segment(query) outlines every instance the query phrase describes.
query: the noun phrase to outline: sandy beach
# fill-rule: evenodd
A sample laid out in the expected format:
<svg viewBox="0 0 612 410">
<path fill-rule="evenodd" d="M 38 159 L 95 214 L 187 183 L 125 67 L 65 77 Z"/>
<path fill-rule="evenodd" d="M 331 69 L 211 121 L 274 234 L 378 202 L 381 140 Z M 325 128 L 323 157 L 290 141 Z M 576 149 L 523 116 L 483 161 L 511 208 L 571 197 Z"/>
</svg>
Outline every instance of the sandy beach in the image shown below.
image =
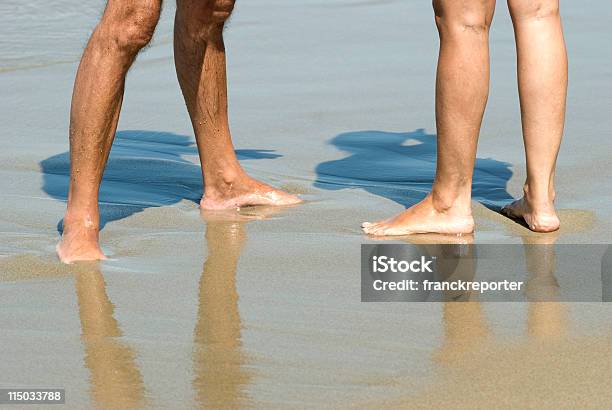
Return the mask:
<svg viewBox="0 0 612 410">
<path fill-rule="evenodd" d="M 202 213 L 198 206 L 202 185 L 194 136 L 174 72 L 172 45 L 173 2 L 167 2 L 152 45 L 138 59 L 128 76 L 123 112 L 101 191 L 102 247 L 110 259 L 98 264 L 61 265 L 55 254 L 67 193 L 69 174 L 67 128 L 72 87 L 80 53 L 104 6 L 100 0 L 84 6 L 74 0 L 10 2 L 0 4 L 0 193 L 0 345 L 2 349 L 0 388 L 65 387 L 68 408 L 237 408 L 440 407 L 488 407 L 494 399 L 502 407 L 610 407 L 612 392 L 603 384 L 610 372 L 612 311 L 606 303 L 360 303 L 360 244 L 373 241 L 361 233 L 360 222 L 383 218 L 421 200 L 430 189 L 435 169 L 434 83 L 438 42 L 430 2 L 281 0 L 238 1 L 226 34 L 231 126 L 238 157 L 250 175 L 305 198 L 305 204 L 281 210 L 246 208 L 232 214 Z M 612 11 L 606 0 L 561 3 L 571 66 L 566 132 L 557 167 L 557 201 L 563 228 L 548 239 L 559 244 L 609 244 L 612 240 L 612 141 L 612 56 L 605 51 Z M 520 194 L 525 176 L 512 28 L 505 3 L 499 1 L 491 35 L 492 72 L 491 93 L 480 139 L 473 189 L 477 244 L 530 244 L 543 238 L 495 211 Z M 561 289 L 587 279 L 578 272 L 557 277 Z"/>
</svg>

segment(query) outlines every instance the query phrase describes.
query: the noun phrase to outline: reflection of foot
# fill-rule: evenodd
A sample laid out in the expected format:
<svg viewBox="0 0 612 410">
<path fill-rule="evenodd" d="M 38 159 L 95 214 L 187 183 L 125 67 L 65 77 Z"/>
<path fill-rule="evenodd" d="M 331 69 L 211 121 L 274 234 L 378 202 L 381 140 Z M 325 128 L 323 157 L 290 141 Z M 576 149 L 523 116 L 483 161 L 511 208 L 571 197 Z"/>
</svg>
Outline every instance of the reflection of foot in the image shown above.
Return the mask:
<svg viewBox="0 0 612 410">
<path fill-rule="evenodd" d="M 265 220 L 281 212 L 283 208 L 272 206 L 253 206 L 240 209 L 235 208 L 215 210 L 200 209 L 200 214 L 203 220 L 209 223 L 220 222 L 248 222 L 258 220 Z"/>
<path fill-rule="evenodd" d="M 65 224 L 62 237 L 56 249 L 59 259 L 64 263 L 69 264 L 78 261 L 83 261 L 102 260 L 106 258 L 99 246 L 98 239 L 98 228 L 87 226 L 86 224 L 76 223 Z"/>
<path fill-rule="evenodd" d="M 451 234 L 455 235 L 472 233 L 474 229 L 474 222 L 470 211 L 464 212 L 460 212 L 452 208 L 444 211 L 438 211 L 433 205 L 432 195 L 428 195 L 424 200 L 395 217 L 385 220 L 373 223 L 365 222 L 362 226 L 364 232 L 371 235 L 378 236 L 397 236 L 414 234 L 431 233 Z"/>
<path fill-rule="evenodd" d="M 398 236 L 399 235 L 391 236 L 377 236 L 372 238 L 372 240 L 377 241 L 400 240 L 413 245 L 470 245 L 474 243 L 474 234 L 472 233 L 457 235 L 459 234 L 450 234 L 429 233 L 425 234 L 414 234 Z"/>
<path fill-rule="evenodd" d="M 541 233 L 552 232 L 558 230 L 560 226 L 560 221 L 555 211 L 552 201 L 550 203 L 537 207 L 532 205 L 525 195 L 524 197 L 511 203 L 503 208 L 501 212 L 509 217 L 517 219 L 522 218 L 530 229 L 535 232 L 543 232 Z"/>
<path fill-rule="evenodd" d="M 525 245 L 554 245 L 560 235 L 559 230 L 553 232 L 536 235 L 531 234 L 526 234 L 522 236 L 522 240 Z"/>
<path fill-rule="evenodd" d="M 470 245 L 474 243 L 474 233 L 467 233 L 462 235 L 438 234 L 427 234 L 413 235 L 406 238 L 408 242 L 413 244 L 436 245 Z"/>
<path fill-rule="evenodd" d="M 487 325 L 483 310 L 482 304 L 475 301 L 467 301 L 465 302 L 448 302 L 444 303 L 443 308 L 444 338 L 442 346 L 434 354 L 434 359 L 439 362 L 446 365 L 455 364 L 463 360 L 472 358 L 474 353 L 482 350 L 490 338 L 490 331 Z"/>
<path fill-rule="evenodd" d="M 208 210 L 217 210 L 261 205 L 272 206 L 285 206 L 298 204 L 303 201 L 299 197 L 274 188 L 249 177 L 245 176 L 233 182 L 226 185 L 221 189 L 210 187 L 206 187 L 205 194 L 200 203 L 200 208 Z"/>
</svg>

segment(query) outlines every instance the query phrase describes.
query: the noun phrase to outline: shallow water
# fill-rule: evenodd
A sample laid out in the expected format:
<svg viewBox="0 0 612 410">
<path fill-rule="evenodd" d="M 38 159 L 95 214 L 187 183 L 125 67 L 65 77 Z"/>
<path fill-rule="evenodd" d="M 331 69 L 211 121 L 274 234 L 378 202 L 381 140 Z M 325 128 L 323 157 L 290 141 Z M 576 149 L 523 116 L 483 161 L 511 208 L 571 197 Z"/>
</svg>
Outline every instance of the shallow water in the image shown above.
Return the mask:
<svg viewBox="0 0 612 410">
<path fill-rule="evenodd" d="M 432 182 L 435 153 L 433 95 L 437 41 L 429 5 L 396 1 L 260 1 L 255 4 L 240 1 L 227 33 L 232 127 L 238 154 L 246 169 L 258 178 L 301 194 L 308 203 L 285 210 L 244 210 L 232 219 L 200 214 L 196 204 L 202 189 L 193 136 L 173 71 L 171 40 L 172 3 L 167 3 L 154 42 L 130 72 L 119 131 L 102 188 L 103 247 L 111 259 L 98 265 L 62 267 L 53 256 L 65 203 L 68 175 L 67 120 L 72 83 L 79 55 L 103 7 L 99 1 L 83 7 L 75 2 L 3 2 L 0 6 L 0 121 L 1 125 L 0 182 L 2 209 L 0 216 L 0 341 L 4 354 L 0 387 L 66 387 L 69 408 L 145 406 L 163 408 L 187 408 L 196 406 L 313 407 L 450 404 L 460 407 L 486 405 L 496 394 L 502 405 L 531 403 L 539 407 L 578 402 L 577 391 L 603 407 L 611 398 L 601 385 L 602 375 L 609 374 L 609 331 L 612 315 L 607 305 L 594 303 L 512 304 L 362 304 L 359 300 L 359 244 L 369 241 L 360 232 L 359 223 L 387 216 L 422 198 Z M 611 238 L 609 111 L 611 56 L 600 53 L 612 12 L 603 0 L 588 4 L 563 4 L 572 69 L 567 131 L 559 162 L 558 199 L 563 228 L 553 239 L 560 243 L 609 243 Z M 499 4 L 492 36 L 492 92 L 480 142 L 474 188 L 477 243 L 529 243 L 538 237 L 493 211 L 519 193 L 524 176 L 511 27 L 503 3 Z"/>
<path fill-rule="evenodd" d="M 82 51 L 87 41 L 88 34 L 92 32 L 104 9 L 105 1 L 101 0 L 82 2 L 71 0 L 53 0 L 49 1 L 35 0 L 30 0 L 26 2 L 14 0 L 5 0 L 0 5 L 0 24 L 2 36 L 0 40 L 0 72 L 39 67 L 57 64 L 78 62 Z M 168 24 L 172 16 L 170 10 L 164 16 L 163 23 L 157 33 L 156 44 L 167 42 L 171 39 L 171 25 Z"/>
</svg>

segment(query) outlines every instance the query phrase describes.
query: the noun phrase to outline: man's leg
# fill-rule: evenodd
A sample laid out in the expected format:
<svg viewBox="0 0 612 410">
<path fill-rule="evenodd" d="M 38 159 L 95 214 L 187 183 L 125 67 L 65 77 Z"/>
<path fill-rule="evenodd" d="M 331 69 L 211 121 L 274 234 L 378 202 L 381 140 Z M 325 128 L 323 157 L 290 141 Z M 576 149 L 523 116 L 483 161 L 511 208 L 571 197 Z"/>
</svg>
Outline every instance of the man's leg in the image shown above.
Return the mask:
<svg viewBox="0 0 612 410">
<path fill-rule="evenodd" d="M 125 77 L 139 50 L 149 42 L 158 21 L 162 0 L 109 0 L 101 20 L 91 37 L 84 52 L 76 77 L 72 100 L 70 120 L 70 185 L 67 209 L 64 219 L 64 231 L 57 249 L 60 259 L 67 263 L 78 260 L 105 259 L 98 243 L 99 223 L 98 192 L 104 169 L 115 134 L 123 96 Z"/>
<path fill-rule="evenodd" d="M 524 187 L 524 197 L 505 208 L 504 212 L 514 217 L 522 217 L 531 230 L 542 232 L 549 232 L 558 229 L 560 223 L 554 208 L 554 170 L 564 128 L 568 76 L 567 57 L 560 16 L 558 0 L 508 0 L 514 26 L 517 48 L 519 89 L 527 167 L 527 177 Z"/>
<path fill-rule="evenodd" d="M 495 7 L 495 0 L 433 0 L 440 41 L 440 48 L 436 87 L 436 119 L 438 144 L 436 176 L 431 193 L 421 202 L 393 218 L 375 223 L 363 223 L 365 233 L 380 236 L 419 233 L 440 233 L 459 234 L 472 232 L 474 227 L 471 209 L 471 185 L 479 132 L 488 96 L 489 78 L 489 61 L 488 34 Z"/>
<path fill-rule="evenodd" d="M 191 119 L 199 151 L 205 188 L 201 204 L 203 209 L 219 209 L 253 205 L 289 205 L 299 203 L 299 198 L 268 186 L 249 177 L 241 167 L 236 157 L 232 143 L 228 120 L 226 64 L 225 51 L 222 30 L 233 9 L 234 0 L 177 0 L 177 9 L 175 21 L 175 62 L 178 78 Z"/>
</svg>

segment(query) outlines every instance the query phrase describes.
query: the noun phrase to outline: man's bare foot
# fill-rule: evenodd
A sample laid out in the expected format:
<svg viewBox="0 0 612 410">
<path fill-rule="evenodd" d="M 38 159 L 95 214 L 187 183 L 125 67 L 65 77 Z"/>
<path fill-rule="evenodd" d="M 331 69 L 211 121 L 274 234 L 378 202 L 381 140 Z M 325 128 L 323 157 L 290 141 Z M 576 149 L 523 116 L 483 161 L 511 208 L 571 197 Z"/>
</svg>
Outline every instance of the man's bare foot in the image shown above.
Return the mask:
<svg viewBox="0 0 612 410">
<path fill-rule="evenodd" d="M 103 253 L 99 245 L 98 238 L 98 228 L 91 223 L 79 223 L 73 222 L 69 224 L 65 222 L 62 237 L 56 249 L 59 259 L 64 263 L 69 264 L 78 261 L 104 260 L 106 257 Z"/>
<path fill-rule="evenodd" d="M 552 201 L 548 204 L 536 207 L 532 206 L 526 195 L 523 197 L 502 208 L 501 212 L 511 218 L 524 220 L 530 230 L 543 233 L 553 232 L 559 229 L 560 225 L 560 221 L 555 211 Z"/>
<path fill-rule="evenodd" d="M 295 195 L 287 193 L 251 178 L 247 176 L 244 176 L 231 183 L 224 183 L 222 189 L 213 186 L 205 188 L 205 194 L 200 202 L 200 208 L 207 210 L 218 210 L 260 205 L 269 206 L 284 206 L 293 205 L 303 202 L 300 198 Z"/>
<path fill-rule="evenodd" d="M 452 208 L 444 211 L 440 211 L 435 208 L 433 204 L 433 200 L 430 193 L 424 200 L 396 216 L 389 219 L 373 223 L 366 222 L 362 224 L 363 231 L 368 234 L 376 236 L 398 236 L 414 234 L 431 233 L 450 234 L 454 235 L 465 234 L 471 234 L 474 230 L 474 222 L 470 210 L 460 211 Z"/>
</svg>

